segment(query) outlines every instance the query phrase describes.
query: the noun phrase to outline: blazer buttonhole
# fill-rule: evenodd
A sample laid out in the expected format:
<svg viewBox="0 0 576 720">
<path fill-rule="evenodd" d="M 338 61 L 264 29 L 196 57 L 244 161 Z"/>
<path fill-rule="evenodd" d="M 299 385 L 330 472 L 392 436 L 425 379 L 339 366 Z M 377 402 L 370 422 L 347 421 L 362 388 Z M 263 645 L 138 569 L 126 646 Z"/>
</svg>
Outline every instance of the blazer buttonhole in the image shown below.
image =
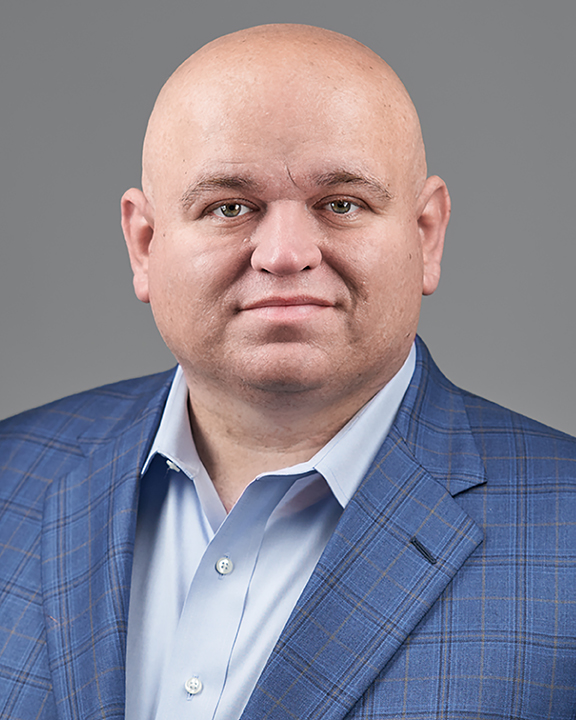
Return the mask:
<svg viewBox="0 0 576 720">
<path fill-rule="evenodd" d="M 433 565 L 437 563 L 437 558 L 418 540 L 415 536 L 411 538 L 410 542 L 415 548 L 429 563 Z"/>
</svg>

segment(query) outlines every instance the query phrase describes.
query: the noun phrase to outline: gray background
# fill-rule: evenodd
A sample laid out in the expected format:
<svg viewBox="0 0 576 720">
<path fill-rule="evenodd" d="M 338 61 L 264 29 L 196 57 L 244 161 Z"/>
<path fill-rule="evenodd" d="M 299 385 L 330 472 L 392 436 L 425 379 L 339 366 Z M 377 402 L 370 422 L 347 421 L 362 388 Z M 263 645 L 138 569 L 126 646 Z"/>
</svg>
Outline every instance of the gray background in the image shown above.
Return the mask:
<svg viewBox="0 0 576 720">
<path fill-rule="evenodd" d="M 439 292 L 424 302 L 421 332 L 445 373 L 460 385 L 576 435 L 576 387 L 573 377 L 576 337 L 574 329 L 576 247 L 574 242 L 575 140 L 576 1 L 572 0 L 307 0 L 215 0 L 209 1 L 161 0 L 3 0 L 0 18 L 0 197 L 1 417 L 92 386 L 169 367 L 173 362 L 156 331 L 149 310 L 132 295 L 131 275 L 119 225 L 119 198 L 126 188 L 139 183 L 139 154 L 147 116 L 164 79 L 197 47 L 225 32 L 264 22 L 301 22 L 320 25 L 354 36 L 385 57 L 404 81 L 421 115 L 431 173 L 442 175 L 450 188 L 454 207 Z"/>
</svg>

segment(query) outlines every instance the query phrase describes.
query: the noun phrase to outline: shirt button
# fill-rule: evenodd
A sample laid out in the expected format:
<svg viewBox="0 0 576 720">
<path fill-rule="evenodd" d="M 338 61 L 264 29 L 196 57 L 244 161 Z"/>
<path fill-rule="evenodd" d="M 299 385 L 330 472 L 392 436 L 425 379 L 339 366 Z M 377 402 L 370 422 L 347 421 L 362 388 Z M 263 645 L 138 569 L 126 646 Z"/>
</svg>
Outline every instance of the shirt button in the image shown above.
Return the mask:
<svg viewBox="0 0 576 720">
<path fill-rule="evenodd" d="M 168 468 L 176 472 L 180 472 L 180 468 L 173 462 L 167 458 L 166 463 L 168 467 Z"/>
<path fill-rule="evenodd" d="M 200 679 L 196 677 L 193 677 L 188 679 L 185 683 L 185 688 L 188 693 L 194 695 L 199 693 L 202 689 L 202 683 Z"/>
<path fill-rule="evenodd" d="M 230 558 L 226 557 L 221 557 L 216 563 L 215 567 L 218 573 L 222 575 L 226 575 L 232 572 L 234 566 Z"/>
</svg>

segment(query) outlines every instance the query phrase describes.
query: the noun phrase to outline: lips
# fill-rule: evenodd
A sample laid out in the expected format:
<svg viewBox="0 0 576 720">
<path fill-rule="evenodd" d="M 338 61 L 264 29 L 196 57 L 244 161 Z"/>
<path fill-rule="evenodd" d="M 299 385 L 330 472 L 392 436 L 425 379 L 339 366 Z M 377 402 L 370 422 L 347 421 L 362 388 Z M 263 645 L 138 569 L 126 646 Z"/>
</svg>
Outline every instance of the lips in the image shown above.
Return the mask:
<svg viewBox="0 0 576 720">
<path fill-rule="evenodd" d="M 334 308 L 334 303 L 324 298 L 305 295 L 285 295 L 279 296 L 275 295 L 256 299 L 241 305 L 240 314 L 247 318 L 251 317 L 257 319 L 258 323 L 266 323 L 279 324 L 283 326 L 297 324 L 304 322 L 310 322 L 314 317 L 324 313 L 330 308 Z"/>
<path fill-rule="evenodd" d="M 326 299 L 309 296 L 272 296 L 259 299 L 248 303 L 242 306 L 240 310 L 251 310 L 264 308 L 308 306 L 330 307 L 334 304 Z"/>
</svg>

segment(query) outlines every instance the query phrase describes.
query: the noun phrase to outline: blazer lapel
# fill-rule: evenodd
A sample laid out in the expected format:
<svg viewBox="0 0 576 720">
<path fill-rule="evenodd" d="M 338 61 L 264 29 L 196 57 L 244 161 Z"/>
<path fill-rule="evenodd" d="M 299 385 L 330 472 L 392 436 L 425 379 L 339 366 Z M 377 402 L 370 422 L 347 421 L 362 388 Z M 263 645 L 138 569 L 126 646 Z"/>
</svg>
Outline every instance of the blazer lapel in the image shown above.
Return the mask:
<svg viewBox="0 0 576 720">
<path fill-rule="evenodd" d="M 55 482 L 46 500 L 42 546 L 42 574 L 48 648 L 55 697 L 61 718 L 83 720 L 94 718 L 123 718 L 125 697 L 125 653 L 130 581 L 137 506 L 137 481 L 160 419 L 169 384 L 151 399 L 128 402 L 129 411 L 102 434 L 78 439 L 86 455 L 74 471 Z"/>
<path fill-rule="evenodd" d="M 452 386 L 442 388 L 438 378 L 430 378 L 437 370 L 425 350 L 419 347 L 420 364 L 395 423 L 368 474 L 344 512 L 340 522 L 299 601 L 270 658 L 243 715 L 244 720 L 320 718 L 330 720 L 343 717 L 373 681 L 458 572 L 464 562 L 482 541 L 482 532 L 452 496 L 486 481 L 483 466 L 469 428 L 461 396 Z M 423 463 L 431 464 L 430 472 Z"/>
</svg>

